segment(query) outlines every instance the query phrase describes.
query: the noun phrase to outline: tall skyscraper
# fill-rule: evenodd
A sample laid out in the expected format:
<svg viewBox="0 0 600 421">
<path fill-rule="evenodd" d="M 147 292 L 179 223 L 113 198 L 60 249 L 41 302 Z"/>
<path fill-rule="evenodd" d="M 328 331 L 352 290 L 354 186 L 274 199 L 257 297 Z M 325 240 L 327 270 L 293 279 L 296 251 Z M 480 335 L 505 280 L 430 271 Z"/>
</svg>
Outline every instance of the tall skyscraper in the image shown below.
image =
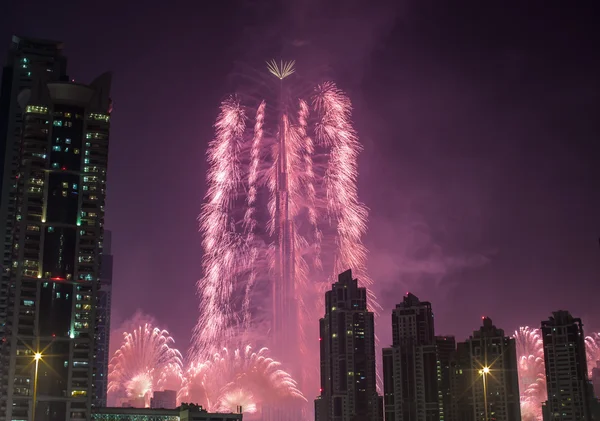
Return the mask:
<svg viewBox="0 0 600 421">
<path fill-rule="evenodd" d="M 547 320 L 542 322 L 541 326 L 544 348 L 544 353 L 548 399 L 545 409 L 545 421 L 591 421 L 592 391 L 588 376 L 585 341 L 581 319 L 575 318 L 567 311 L 557 311 Z"/>
<path fill-rule="evenodd" d="M 469 405 L 473 415 L 473 420 L 496 421 L 521 421 L 516 352 L 516 345 L 513 338 L 505 336 L 503 330 L 495 327 L 490 318 L 483 318 L 483 325 L 463 345 L 459 345 L 459 357 L 464 361 L 468 358 L 469 367 L 458 368 L 468 375 L 462 379 L 463 390 L 458 391 L 459 395 L 470 392 L 471 396 L 470 400 L 463 399 L 463 404 Z M 465 412 L 469 412 L 463 407 L 458 410 Z"/>
<path fill-rule="evenodd" d="M 434 332 L 434 325 L 433 314 L 430 302 L 422 302 L 415 296 L 409 293 L 404 298 L 402 303 L 397 305 L 392 314 L 392 324 L 393 342 L 392 347 L 383 349 L 384 403 L 385 421 L 403 421 L 407 420 L 422 421 L 439 421 L 439 408 L 436 342 Z"/>
<path fill-rule="evenodd" d="M 365 288 L 358 288 L 357 279 L 353 279 L 351 269 L 339 275 L 338 280 L 325 295 L 325 317 L 320 320 L 321 395 L 315 402 L 315 421 L 382 421 L 381 400 L 377 394 L 376 385 L 374 315 L 367 308 L 367 292 Z"/>
<path fill-rule="evenodd" d="M 88 85 L 72 83 L 53 76 L 60 67 L 56 62 L 37 59 L 31 62 L 31 87 L 18 93 L 17 100 L 22 119 L 18 159 L 17 182 L 7 294 L 3 357 L 6 364 L 2 364 L 0 420 L 46 420 L 89 419 L 94 395 L 94 361 L 96 302 L 103 241 L 104 202 L 108 146 L 110 103 L 109 94 L 111 78 L 107 72 Z M 19 60 L 28 59 L 28 49 L 24 48 Z"/>
<path fill-rule="evenodd" d="M 97 407 L 103 407 L 107 406 L 107 397 L 109 353 L 111 303 L 112 289 L 113 257 L 111 253 L 112 233 L 105 229 L 102 253 L 99 284 L 97 295 L 96 330 L 96 351 L 95 366 L 96 370 L 95 383 L 95 394 L 94 405 Z"/>
<path fill-rule="evenodd" d="M 436 336 L 437 374 L 438 391 L 439 409 L 439 421 L 461 421 L 456 418 L 454 402 L 454 398 L 452 394 L 452 383 L 453 371 L 455 366 L 454 362 L 456 358 L 456 342 L 453 336 Z"/>
<path fill-rule="evenodd" d="M 13 36 L 6 64 L 3 68 L 0 95 L 0 245 L 2 254 L 0 261 L 0 379 L 4 368 L 8 367 L 10 361 L 2 359 L 9 354 L 1 350 L 7 345 L 5 328 L 8 309 L 9 281 L 12 262 L 13 231 L 17 206 L 17 178 L 20 160 L 20 135 L 22 127 L 23 113 L 16 99 L 22 90 L 32 88 L 32 69 L 36 66 L 43 66 L 48 80 L 68 80 L 66 73 L 66 59 L 62 54 L 62 44 L 57 42 L 25 38 Z M 2 398 L 7 393 L 1 389 L 2 381 L 0 380 L 0 409 L 2 404 Z"/>
</svg>

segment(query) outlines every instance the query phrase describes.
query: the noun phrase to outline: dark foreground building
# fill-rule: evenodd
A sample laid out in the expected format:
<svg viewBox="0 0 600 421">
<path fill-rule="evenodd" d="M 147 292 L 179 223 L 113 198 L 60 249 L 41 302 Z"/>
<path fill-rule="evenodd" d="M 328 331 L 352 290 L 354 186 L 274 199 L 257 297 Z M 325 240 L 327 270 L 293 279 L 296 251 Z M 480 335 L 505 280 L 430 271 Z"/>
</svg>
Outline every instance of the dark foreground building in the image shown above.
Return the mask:
<svg viewBox="0 0 600 421">
<path fill-rule="evenodd" d="M 544 348 L 544 355 L 547 384 L 548 399 L 544 407 L 544 421 L 592 421 L 592 408 L 594 403 L 593 390 L 588 377 L 588 373 L 584 333 L 581 319 L 575 318 L 567 311 L 557 311 L 547 321 L 543 321 L 541 326 Z"/>
<path fill-rule="evenodd" d="M 91 421 L 242 421 L 243 417 L 241 413 L 209 413 L 200 406 L 183 404 L 179 408 L 173 409 L 133 408 L 120 408 L 116 407 L 100 408 L 94 409 L 91 415 Z"/>
<path fill-rule="evenodd" d="M 357 280 L 352 278 L 352 272 L 349 270 L 339 275 L 338 280 L 326 294 L 325 315 L 320 321 L 321 394 L 315 401 L 315 421 L 383 421 L 382 402 L 376 391 L 375 349 L 374 316 L 367 308 L 367 292 L 365 288 L 359 288 Z"/>
<path fill-rule="evenodd" d="M 425 421 L 438 421 L 440 413 L 440 398 L 438 394 L 438 380 L 436 342 L 434 331 L 433 313 L 430 302 L 422 302 L 415 296 L 409 293 L 404 298 L 402 303 L 398 304 L 392 313 L 392 324 L 393 342 L 392 347 L 383 349 L 385 417 L 386 421 L 402 421 L 406 420 Z"/>
<path fill-rule="evenodd" d="M 460 420 L 521 421 L 516 351 L 516 346 L 514 338 L 505 336 L 504 331 L 495 327 L 490 318 L 484 318 L 482 326 L 465 342 L 458 345 L 457 358 L 459 362 L 457 388 L 454 392 L 460 405 L 458 412 L 466 415 Z"/>
<path fill-rule="evenodd" d="M 0 382 L 0 420 L 90 420 L 94 394 L 94 369 L 96 310 L 101 265 L 109 126 L 111 107 L 109 95 L 111 80 L 110 74 L 104 74 L 88 85 L 73 83 L 56 76 L 56 72 L 63 73 L 58 44 L 33 41 L 29 44 L 23 41 L 25 46 L 14 59 L 28 65 L 29 89 L 3 91 L 2 104 L 9 103 L 9 121 L 21 121 L 20 128 L 11 123 L 19 139 L 14 206 L 14 220 L 11 232 L 10 261 L 6 287 L 3 291 L 5 313 L 0 314 L 4 331 Z M 47 61 L 41 60 L 38 50 L 48 47 Z M 8 137 L 6 142 L 16 141 Z"/>
</svg>

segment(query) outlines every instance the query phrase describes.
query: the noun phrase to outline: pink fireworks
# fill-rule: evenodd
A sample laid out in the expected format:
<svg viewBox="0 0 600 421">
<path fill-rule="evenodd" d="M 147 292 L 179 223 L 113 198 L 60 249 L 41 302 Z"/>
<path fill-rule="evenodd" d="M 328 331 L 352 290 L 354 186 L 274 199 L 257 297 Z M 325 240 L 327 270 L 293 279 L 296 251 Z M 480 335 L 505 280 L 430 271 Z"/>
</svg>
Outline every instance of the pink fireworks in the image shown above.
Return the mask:
<svg viewBox="0 0 600 421">
<path fill-rule="evenodd" d="M 292 405 L 305 400 L 296 383 L 287 372 L 283 371 L 279 363 L 268 357 L 268 350 L 264 348 L 255 353 L 249 345 L 242 349 L 231 352 L 225 349 L 208 360 L 194 362 L 187 368 L 183 385 L 178 397 L 182 401 L 199 402 L 210 411 L 219 412 L 236 412 L 240 406 L 245 414 L 251 414 L 257 412 L 258 408 L 271 403 L 286 403 Z"/>
<path fill-rule="evenodd" d="M 522 417 L 523 421 L 542 421 L 542 416 L 541 405 L 547 398 L 546 379 L 544 359 L 543 344 L 540 330 L 527 327 L 521 327 L 515 332 L 514 337 L 516 341 L 518 365 L 519 387 L 520 392 Z"/>
<path fill-rule="evenodd" d="M 233 348 L 246 343 L 268 344 L 279 359 L 286 358 L 286 364 L 297 365 L 294 375 L 313 376 L 317 373 L 316 346 L 318 316 L 322 311 L 322 295 L 332 277 L 350 267 L 364 285 L 372 284 L 365 271 L 366 250 L 361 241 L 366 229 L 367 209 L 357 200 L 357 158 L 361 148 L 350 120 L 352 102 L 332 81 L 318 85 L 306 99 L 292 93 L 297 86 L 291 81 L 294 63 L 269 63 L 270 79 L 264 83 L 276 92 L 274 102 L 264 98 L 249 104 L 236 95 L 224 100 L 215 126 L 216 134 L 208 149 L 208 193 L 199 219 L 203 240 L 203 277 L 197 284 L 201 300 L 200 315 L 194 334 L 194 360 L 203 361 L 223 348 Z M 301 364 L 312 367 L 315 373 L 307 374 Z"/>
<path fill-rule="evenodd" d="M 183 367 L 181 354 L 173 347 L 174 341 L 165 330 L 161 330 L 146 323 L 139 326 L 130 332 L 124 332 L 121 346 L 114 354 L 109 365 L 108 384 L 108 393 L 114 396 L 143 402 L 145 406 L 149 406 L 151 398 L 155 390 L 174 389 L 179 389 L 182 379 L 182 371 Z"/>
</svg>

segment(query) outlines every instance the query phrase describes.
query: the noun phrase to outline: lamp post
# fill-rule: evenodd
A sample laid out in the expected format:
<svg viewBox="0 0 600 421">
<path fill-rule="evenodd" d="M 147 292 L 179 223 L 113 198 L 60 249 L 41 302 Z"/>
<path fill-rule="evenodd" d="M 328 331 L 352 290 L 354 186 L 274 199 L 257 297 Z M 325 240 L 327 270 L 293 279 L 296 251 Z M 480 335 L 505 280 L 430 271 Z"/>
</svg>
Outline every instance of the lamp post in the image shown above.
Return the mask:
<svg viewBox="0 0 600 421">
<path fill-rule="evenodd" d="M 32 417 L 32 421 L 35 421 L 36 410 L 37 400 L 37 387 L 38 375 L 39 361 L 41 360 L 42 356 L 43 355 L 39 352 L 34 353 L 35 369 L 34 381 L 33 394 L 33 402 Z"/>
<path fill-rule="evenodd" d="M 490 371 L 489 367 L 485 366 L 479 372 L 482 376 L 483 385 L 484 403 L 484 407 L 485 421 L 489 421 L 488 414 L 487 390 L 487 375 L 488 375 Z"/>
</svg>

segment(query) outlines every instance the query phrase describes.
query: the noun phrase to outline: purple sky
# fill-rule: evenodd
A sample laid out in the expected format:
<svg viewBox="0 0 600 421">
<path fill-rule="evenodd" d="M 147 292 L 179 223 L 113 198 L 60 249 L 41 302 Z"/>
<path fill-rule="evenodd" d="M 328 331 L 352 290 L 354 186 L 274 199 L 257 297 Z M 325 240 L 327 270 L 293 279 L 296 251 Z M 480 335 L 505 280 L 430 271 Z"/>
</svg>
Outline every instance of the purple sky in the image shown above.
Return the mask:
<svg viewBox="0 0 600 421">
<path fill-rule="evenodd" d="M 303 67 L 327 68 L 354 101 L 356 125 L 365 149 L 360 158 L 359 196 L 371 208 L 369 232 L 365 240 L 370 250 L 369 268 L 386 311 L 380 328 L 387 343 L 389 309 L 409 290 L 433 305 L 439 334 L 455 333 L 460 340 L 479 326 L 481 315 L 491 316 L 497 326 L 512 332 L 518 325 L 537 325 L 554 310 L 567 309 L 584 320 L 588 331 L 600 329 L 600 249 L 597 242 L 600 235 L 600 45 L 595 40 L 593 2 L 580 1 L 577 9 L 569 9 L 564 1 L 503 2 L 455 1 L 452 8 L 434 0 L 392 1 L 295 1 L 200 1 L 136 2 L 106 0 L 87 7 L 87 2 L 26 0 L 4 5 L 0 15 L 0 55 L 9 46 L 11 33 L 65 41 L 71 77 L 86 82 L 106 70 L 114 71 L 112 119 L 106 226 L 113 231 L 114 274 L 113 315 L 115 323 L 128 317 L 139 307 L 169 329 L 183 350 L 197 317 L 196 281 L 201 275 L 201 251 L 196 219 L 204 193 L 205 168 L 204 155 L 220 99 L 231 90 L 228 77 L 236 60 L 260 63 L 283 50 Z"/>
</svg>

